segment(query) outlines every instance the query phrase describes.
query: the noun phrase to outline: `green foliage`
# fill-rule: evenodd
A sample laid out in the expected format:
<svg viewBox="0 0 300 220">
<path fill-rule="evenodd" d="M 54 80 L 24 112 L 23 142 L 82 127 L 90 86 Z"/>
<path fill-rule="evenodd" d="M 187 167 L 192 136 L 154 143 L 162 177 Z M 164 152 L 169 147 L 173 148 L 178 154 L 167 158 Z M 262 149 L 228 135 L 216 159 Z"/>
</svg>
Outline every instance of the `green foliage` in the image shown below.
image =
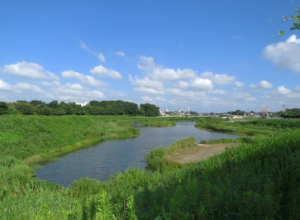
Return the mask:
<svg viewBox="0 0 300 220">
<path fill-rule="evenodd" d="M 217 128 L 246 132 L 252 131 L 256 134 L 265 134 L 258 131 L 263 130 L 272 135 L 257 140 L 247 137 L 236 138 L 235 142 L 242 142 L 241 147 L 228 149 L 222 154 L 214 156 L 207 160 L 183 166 L 178 166 L 171 163 L 164 157 L 169 153 L 175 153 L 178 149 L 195 146 L 195 141 L 191 138 L 178 141 L 166 149 L 157 149 L 151 152 L 149 158 L 153 166 L 158 172 L 133 168 L 114 175 L 108 182 L 100 182 L 86 178 L 74 182 L 68 189 L 32 178 L 33 170 L 23 162 L 25 157 L 17 151 L 33 156 L 40 155 L 46 156 L 48 152 L 57 149 L 57 153 L 64 153 L 64 147 L 76 144 L 80 147 L 84 146 L 100 136 L 104 138 L 109 137 L 124 137 L 132 135 L 137 129 L 130 130 L 130 123 L 139 122 L 139 118 L 116 117 L 70 116 L 57 117 L 37 116 L 1 116 L 0 127 L 0 219 L 134 219 L 299 219 L 300 193 L 300 141 L 299 120 L 259 120 L 229 123 L 219 119 L 201 119 L 196 123 L 201 126 L 209 126 L 209 122 Z M 84 142 L 87 138 L 90 142 Z M 167 121 L 172 119 L 163 119 Z"/>
<path fill-rule="evenodd" d="M 98 101 L 94 100 L 89 102 L 87 105 L 82 107 L 81 105 L 71 102 L 67 103 L 54 100 L 48 103 L 38 100 L 33 100 L 29 102 L 24 100 L 20 100 L 16 102 L 8 104 L 4 102 L 0 102 L 0 115 L 7 114 L 39 115 L 50 115 L 54 116 L 71 115 L 112 115 L 147 116 L 158 116 L 160 115 L 158 107 L 152 104 L 147 103 L 141 105 L 139 110 L 137 103 L 125 102 L 120 100 L 114 101 Z"/>
<path fill-rule="evenodd" d="M 300 191 L 299 179 L 300 175 L 300 132 L 295 132 L 284 136 L 262 139 L 252 144 L 243 144 L 238 148 L 230 148 L 223 154 L 215 156 L 207 160 L 181 168 L 165 169 L 160 172 L 151 173 L 134 169 L 121 174 L 102 186 L 110 196 L 106 201 L 110 201 L 110 205 L 106 206 L 109 214 L 114 209 L 113 217 L 123 218 L 128 217 L 124 212 L 129 213 L 129 204 L 133 204 L 134 215 L 133 219 L 241 219 L 249 218 L 254 219 L 299 219 Z M 163 153 L 157 153 L 160 157 Z M 125 209 L 123 201 L 126 201 Z"/>
<path fill-rule="evenodd" d="M 229 122 L 218 118 L 201 118 L 196 121 L 196 127 L 202 128 L 214 131 L 228 133 L 242 134 L 251 135 L 272 135 L 276 134 L 277 135 L 300 128 L 300 121 L 298 120 L 270 119 L 266 120 L 262 119 L 257 119 L 241 121 Z"/>
<path fill-rule="evenodd" d="M 295 30 L 300 30 L 300 8 L 295 9 L 296 15 L 292 16 L 283 16 L 283 17 L 282 21 L 284 22 L 291 21 L 292 23 L 291 28 L 290 26 L 290 31 Z M 280 37 L 285 34 L 286 34 L 286 32 L 282 30 L 278 31 L 278 36 Z"/>
<path fill-rule="evenodd" d="M 146 116 L 158 116 L 160 115 L 159 110 L 160 109 L 156 106 L 152 104 L 146 103 L 147 104 L 142 104 L 140 105 L 140 109 L 141 115 Z"/>
<path fill-rule="evenodd" d="M 0 115 L 3 115 L 8 113 L 8 107 L 7 103 L 4 102 L 0 102 Z"/>
<path fill-rule="evenodd" d="M 57 157 L 73 151 L 77 149 L 92 145 L 106 139 L 113 138 L 122 138 L 135 137 L 139 134 L 139 130 L 131 125 L 133 118 L 118 118 L 110 119 L 109 117 L 77 116 L 54 116 L 50 117 L 44 116 L 22 116 L 6 115 L 1 117 L 0 124 L 0 150 L 2 155 L 10 155 L 19 159 L 25 159 L 29 164 L 45 162 L 55 157 Z M 106 119 L 111 122 L 107 124 Z"/>
<path fill-rule="evenodd" d="M 228 143 L 232 143 L 236 142 L 232 139 L 228 138 L 222 138 L 220 139 L 205 140 L 201 140 L 200 143 L 201 144 L 213 144 Z"/>
</svg>

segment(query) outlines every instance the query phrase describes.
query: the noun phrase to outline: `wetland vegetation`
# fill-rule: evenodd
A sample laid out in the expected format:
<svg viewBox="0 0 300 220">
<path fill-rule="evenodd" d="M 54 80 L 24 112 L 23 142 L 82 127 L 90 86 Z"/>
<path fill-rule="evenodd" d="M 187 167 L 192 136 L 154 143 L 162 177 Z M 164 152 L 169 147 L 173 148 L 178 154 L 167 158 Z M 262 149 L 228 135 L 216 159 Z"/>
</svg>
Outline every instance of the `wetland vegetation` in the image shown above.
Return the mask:
<svg viewBox="0 0 300 220">
<path fill-rule="evenodd" d="M 129 138 L 139 135 L 138 129 L 130 125 L 134 123 L 140 123 L 146 126 L 171 126 L 175 124 L 176 118 L 154 118 L 119 116 L 39 116 L 5 115 L 0 117 L 0 219 L 7 219 L 299 219 L 300 193 L 299 181 L 300 177 L 300 120 L 247 120 L 243 122 L 228 122 L 214 118 L 209 119 L 203 118 L 196 119 L 196 126 L 206 129 L 230 133 L 254 135 L 251 139 L 247 137 L 240 141 L 240 147 L 227 149 L 223 154 L 217 155 L 207 160 L 182 166 L 167 160 L 164 155 L 174 153 L 179 149 L 194 146 L 196 141 L 191 138 L 178 141 L 166 149 L 157 149 L 149 153 L 147 157 L 149 166 L 148 170 L 132 168 L 111 177 L 109 181 L 103 182 L 87 178 L 74 181 L 71 186 L 67 188 L 38 180 L 33 177 L 34 173 L 30 165 L 51 160 L 56 157 L 109 138 Z"/>
</svg>

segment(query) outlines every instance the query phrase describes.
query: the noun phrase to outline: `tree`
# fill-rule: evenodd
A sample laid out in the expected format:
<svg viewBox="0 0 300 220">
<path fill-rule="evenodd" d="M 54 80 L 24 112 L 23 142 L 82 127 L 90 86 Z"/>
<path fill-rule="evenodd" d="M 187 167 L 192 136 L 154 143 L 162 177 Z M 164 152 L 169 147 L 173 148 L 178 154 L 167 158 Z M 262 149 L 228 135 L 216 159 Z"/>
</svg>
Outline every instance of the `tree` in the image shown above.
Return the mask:
<svg viewBox="0 0 300 220">
<path fill-rule="evenodd" d="M 156 107 L 158 106 L 152 104 L 146 103 L 147 104 L 142 104 L 140 105 L 140 109 L 141 115 L 146 116 L 158 116 L 160 115 L 159 108 L 160 107 Z"/>
<path fill-rule="evenodd" d="M 24 100 L 17 100 L 19 101 L 15 102 L 15 106 L 14 104 L 16 110 L 18 110 L 21 114 L 26 115 L 30 115 L 34 114 L 34 107 L 28 102 Z"/>
<path fill-rule="evenodd" d="M 8 106 L 6 102 L 0 102 L 0 115 L 3 115 L 8 113 Z"/>
<path fill-rule="evenodd" d="M 292 26 L 291 26 L 289 31 L 296 30 L 300 30 L 300 8 L 298 8 L 294 11 L 296 11 L 296 15 L 294 16 L 283 16 L 283 22 L 291 21 L 293 22 Z M 286 34 L 286 32 L 282 30 L 278 31 L 279 38 L 280 37 L 285 34 Z"/>
</svg>

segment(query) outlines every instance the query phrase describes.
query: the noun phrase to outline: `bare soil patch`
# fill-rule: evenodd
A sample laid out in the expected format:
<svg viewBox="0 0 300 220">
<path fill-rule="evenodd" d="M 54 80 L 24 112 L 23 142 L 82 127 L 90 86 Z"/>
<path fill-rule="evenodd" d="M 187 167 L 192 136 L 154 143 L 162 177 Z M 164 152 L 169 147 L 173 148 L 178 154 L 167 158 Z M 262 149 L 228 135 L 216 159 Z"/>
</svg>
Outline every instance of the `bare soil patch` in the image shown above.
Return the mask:
<svg viewBox="0 0 300 220">
<path fill-rule="evenodd" d="M 175 162 L 177 162 L 183 164 L 193 162 L 195 162 L 206 159 L 214 155 L 219 154 L 225 151 L 225 148 L 230 147 L 236 147 L 240 145 L 237 143 L 227 143 L 225 144 L 198 144 L 198 146 L 193 148 L 185 149 L 181 149 L 177 151 L 173 154 L 171 155 L 167 155 L 166 158 Z"/>
</svg>

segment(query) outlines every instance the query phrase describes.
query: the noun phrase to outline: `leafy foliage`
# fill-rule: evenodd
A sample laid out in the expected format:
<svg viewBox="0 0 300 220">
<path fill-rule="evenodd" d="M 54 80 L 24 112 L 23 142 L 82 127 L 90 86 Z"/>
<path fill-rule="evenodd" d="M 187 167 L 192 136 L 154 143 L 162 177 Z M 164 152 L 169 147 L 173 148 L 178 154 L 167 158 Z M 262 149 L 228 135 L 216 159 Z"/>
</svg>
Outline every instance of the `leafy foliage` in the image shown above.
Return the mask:
<svg viewBox="0 0 300 220">
<path fill-rule="evenodd" d="M 139 109 L 137 104 L 130 102 L 125 102 L 120 100 L 116 101 L 98 101 L 94 100 L 89 102 L 86 106 L 82 106 L 78 104 L 71 102 L 70 103 L 60 102 L 60 103 L 56 100 L 46 103 L 42 101 L 37 100 L 33 100 L 29 102 L 24 100 L 18 100 L 17 102 L 11 103 L 0 102 L 0 115 L 7 114 L 39 115 L 50 115 L 54 116 L 69 115 L 110 115 L 145 116 L 158 116 L 160 115 L 158 107 L 152 104 L 147 103 L 145 104 L 141 104 L 140 109 Z"/>
<path fill-rule="evenodd" d="M 296 15 L 292 16 L 283 16 L 283 22 L 290 21 L 292 21 L 293 24 L 292 25 L 290 28 L 290 30 L 300 30 L 300 8 L 295 9 Z M 286 32 L 282 30 L 278 31 L 279 38 L 280 37 L 285 34 L 286 34 Z"/>
</svg>

